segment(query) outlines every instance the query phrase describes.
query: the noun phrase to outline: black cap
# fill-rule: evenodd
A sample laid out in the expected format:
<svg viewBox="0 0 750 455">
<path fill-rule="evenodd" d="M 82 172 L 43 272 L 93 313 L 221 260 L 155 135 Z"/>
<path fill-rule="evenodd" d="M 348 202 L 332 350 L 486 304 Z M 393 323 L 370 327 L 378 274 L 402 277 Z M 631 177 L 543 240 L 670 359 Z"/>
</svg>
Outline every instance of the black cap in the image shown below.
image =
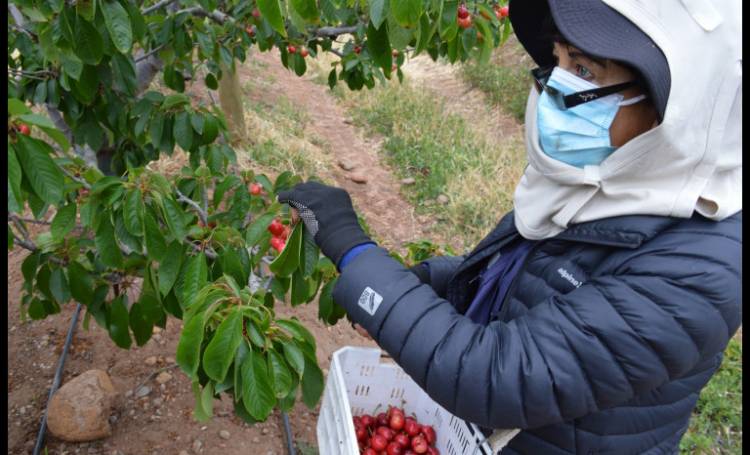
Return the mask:
<svg viewBox="0 0 750 455">
<path fill-rule="evenodd" d="M 662 51 L 648 36 L 629 20 L 600 0 L 510 0 L 509 5 L 510 18 L 516 36 L 529 54 L 539 66 L 548 66 L 556 63 L 552 53 L 552 37 L 548 31 L 549 21 L 553 20 L 558 31 L 569 43 L 594 57 L 613 60 L 624 63 L 638 71 L 646 83 L 652 101 L 657 111 L 659 121 L 663 120 L 669 94 L 671 79 L 668 63 Z"/>
</svg>

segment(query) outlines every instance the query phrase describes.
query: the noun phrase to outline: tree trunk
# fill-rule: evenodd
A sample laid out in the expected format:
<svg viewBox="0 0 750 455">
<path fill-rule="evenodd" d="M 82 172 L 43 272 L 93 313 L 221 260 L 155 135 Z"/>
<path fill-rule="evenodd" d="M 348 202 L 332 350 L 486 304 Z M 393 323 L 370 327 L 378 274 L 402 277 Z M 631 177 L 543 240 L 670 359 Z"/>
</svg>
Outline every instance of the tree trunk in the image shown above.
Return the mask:
<svg viewBox="0 0 750 455">
<path fill-rule="evenodd" d="M 242 100 L 243 96 L 237 72 L 222 66 L 222 77 L 219 82 L 219 88 L 220 106 L 226 118 L 228 128 L 231 134 L 232 142 L 244 140 L 246 136 L 246 129 L 243 106 Z"/>
</svg>

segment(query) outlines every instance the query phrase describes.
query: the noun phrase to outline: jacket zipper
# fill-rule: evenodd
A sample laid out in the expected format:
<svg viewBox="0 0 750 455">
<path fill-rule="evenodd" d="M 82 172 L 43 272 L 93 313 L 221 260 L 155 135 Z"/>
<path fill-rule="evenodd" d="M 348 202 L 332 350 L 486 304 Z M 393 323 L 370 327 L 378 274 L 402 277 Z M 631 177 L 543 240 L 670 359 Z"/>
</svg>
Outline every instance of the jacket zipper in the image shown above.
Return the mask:
<svg viewBox="0 0 750 455">
<path fill-rule="evenodd" d="M 540 241 L 532 247 L 527 254 L 522 264 L 512 282 L 501 304 L 500 311 L 493 316 L 490 321 L 497 320 L 502 320 L 501 317 L 507 314 L 508 302 L 514 293 L 519 281 L 520 276 L 533 254 L 541 245 L 543 241 Z"/>
</svg>

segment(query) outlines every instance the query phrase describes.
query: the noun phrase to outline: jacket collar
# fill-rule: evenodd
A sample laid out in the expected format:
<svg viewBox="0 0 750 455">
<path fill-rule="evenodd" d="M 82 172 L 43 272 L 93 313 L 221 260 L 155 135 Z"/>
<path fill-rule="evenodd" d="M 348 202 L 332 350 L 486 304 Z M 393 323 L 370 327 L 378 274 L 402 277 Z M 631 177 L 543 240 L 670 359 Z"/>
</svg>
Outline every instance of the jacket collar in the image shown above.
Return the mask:
<svg viewBox="0 0 750 455">
<path fill-rule="evenodd" d="M 557 239 L 628 248 L 637 248 L 664 230 L 680 221 L 678 218 L 647 215 L 627 215 L 586 222 L 573 225 L 553 238 Z"/>
</svg>

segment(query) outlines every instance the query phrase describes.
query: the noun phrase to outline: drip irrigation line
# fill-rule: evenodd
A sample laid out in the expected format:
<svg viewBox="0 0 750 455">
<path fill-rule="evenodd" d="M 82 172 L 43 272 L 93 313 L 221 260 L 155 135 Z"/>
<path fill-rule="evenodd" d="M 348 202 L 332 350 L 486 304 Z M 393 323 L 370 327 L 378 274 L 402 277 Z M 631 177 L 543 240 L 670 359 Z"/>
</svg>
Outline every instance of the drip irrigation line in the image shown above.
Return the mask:
<svg viewBox="0 0 750 455">
<path fill-rule="evenodd" d="M 286 439 L 287 449 L 289 455 L 295 455 L 295 451 L 294 446 L 292 434 L 290 426 L 289 418 L 286 412 L 282 411 L 281 412 Z"/>
<path fill-rule="evenodd" d="M 37 437 L 36 443 L 33 451 L 33 455 L 39 455 L 43 445 L 46 429 L 47 417 L 50 401 L 60 385 L 63 370 L 69 347 L 71 343 L 77 325 L 78 319 L 82 305 L 78 303 L 72 318 L 71 326 L 68 331 L 66 339 L 59 361 L 51 387 Z"/>
</svg>

